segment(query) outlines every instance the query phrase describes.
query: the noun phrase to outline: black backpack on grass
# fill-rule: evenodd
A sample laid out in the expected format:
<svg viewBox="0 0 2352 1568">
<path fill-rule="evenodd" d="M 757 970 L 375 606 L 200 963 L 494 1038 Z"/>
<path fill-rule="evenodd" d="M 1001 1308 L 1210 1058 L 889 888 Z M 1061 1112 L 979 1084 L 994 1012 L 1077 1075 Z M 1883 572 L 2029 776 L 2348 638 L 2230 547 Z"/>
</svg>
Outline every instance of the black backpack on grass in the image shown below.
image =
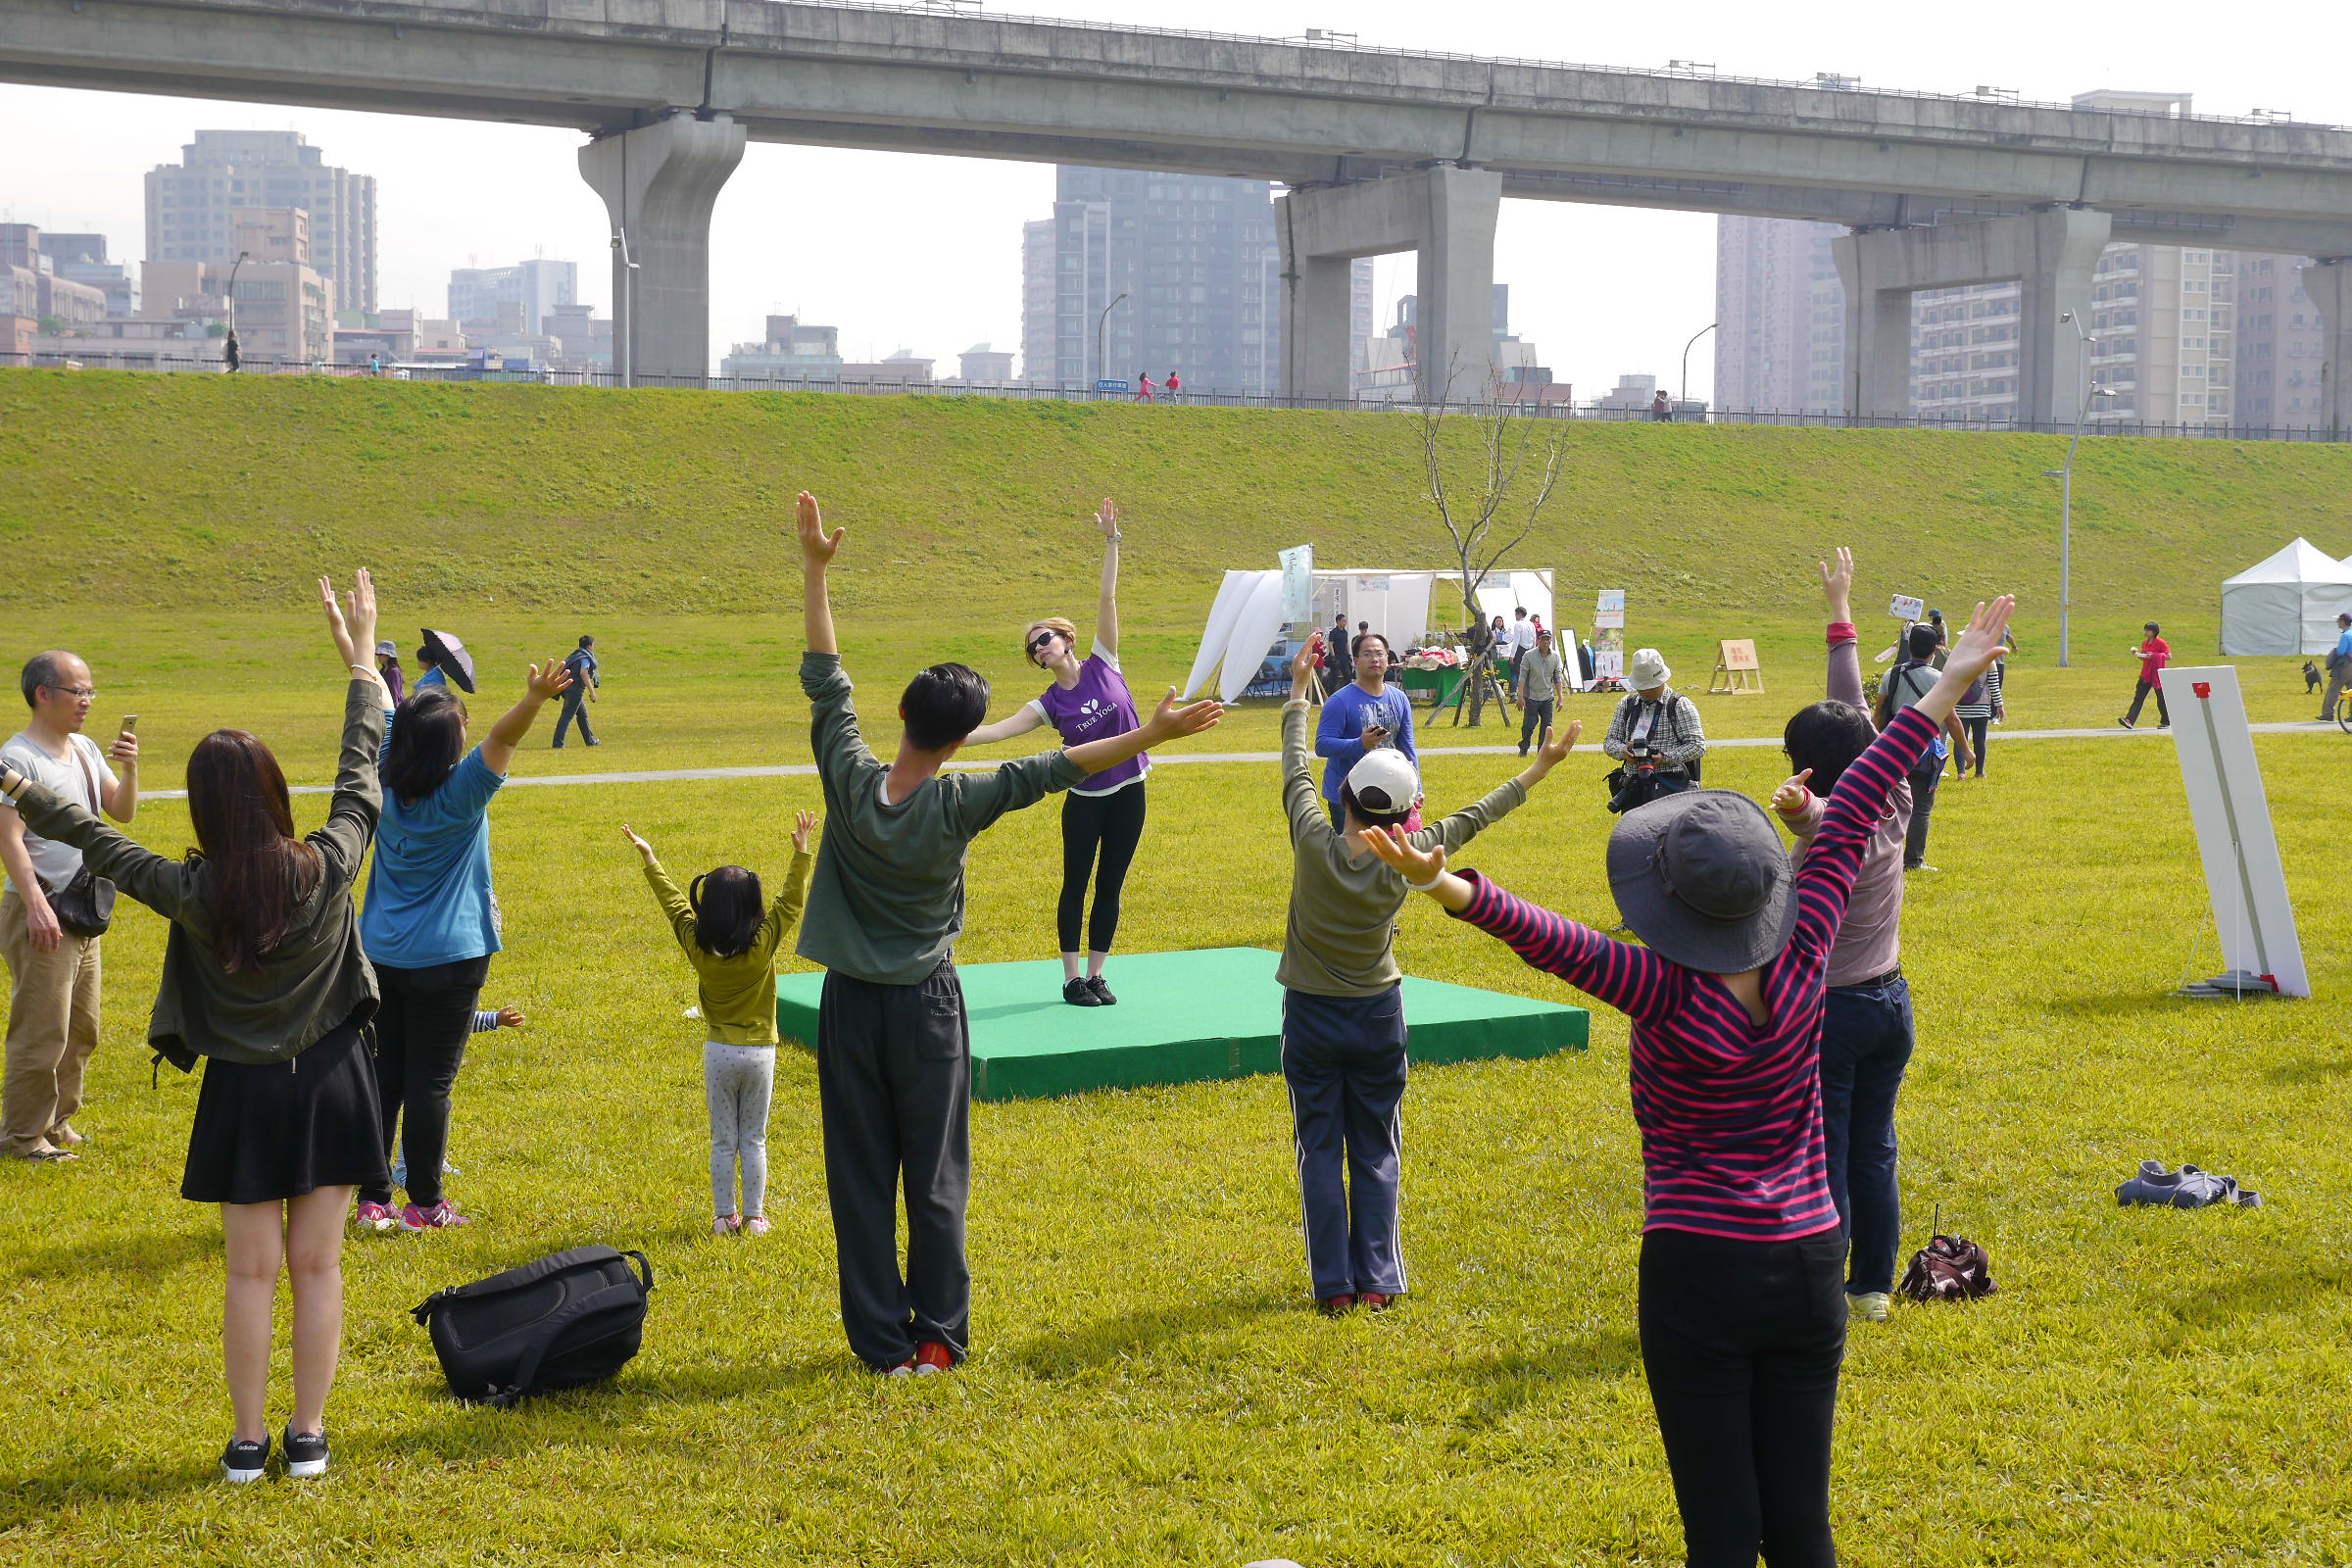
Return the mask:
<svg viewBox="0 0 2352 1568">
<path fill-rule="evenodd" d="M 411 1311 L 416 1324 L 428 1327 L 436 1353 L 456 1396 L 504 1408 L 530 1395 L 610 1378 L 639 1352 L 653 1278 L 645 1254 L 597 1245 L 556 1253 L 477 1282 L 440 1290 Z"/>
</svg>

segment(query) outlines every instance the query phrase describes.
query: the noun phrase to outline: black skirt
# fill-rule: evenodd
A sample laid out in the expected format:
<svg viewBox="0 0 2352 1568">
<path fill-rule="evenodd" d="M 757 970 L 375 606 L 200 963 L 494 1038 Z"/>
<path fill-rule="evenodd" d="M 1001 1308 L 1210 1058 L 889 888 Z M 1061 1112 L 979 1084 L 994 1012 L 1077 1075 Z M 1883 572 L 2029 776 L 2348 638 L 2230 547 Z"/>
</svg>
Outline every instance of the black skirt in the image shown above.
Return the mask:
<svg viewBox="0 0 2352 1568">
<path fill-rule="evenodd" d="M 289 1063 L 257 1066 L 208 1058 L 190 1137 L 181 1194 L 188 1200 L 211 1203 L 274 1202 L 332 1186 L 388 1186 L 389 1174 L 372 1061 L 358 1028 L 346 1023 L 331 1031 Z"/>
</svg>

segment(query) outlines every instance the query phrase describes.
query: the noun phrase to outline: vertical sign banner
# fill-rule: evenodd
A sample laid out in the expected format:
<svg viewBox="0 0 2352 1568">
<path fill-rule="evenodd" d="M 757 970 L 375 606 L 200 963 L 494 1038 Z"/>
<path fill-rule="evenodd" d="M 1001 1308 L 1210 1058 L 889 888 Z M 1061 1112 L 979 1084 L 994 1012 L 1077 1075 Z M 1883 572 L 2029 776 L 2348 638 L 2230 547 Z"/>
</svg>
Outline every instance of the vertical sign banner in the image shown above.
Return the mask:
<svg viewBox="0 0 2352 1568">
<path fill-rule="evenodd" d="M 1283 612 L 1287 623 L 1306 622 L 1313 618 L 1313 553 L 1311 544 L 1284 550 L 1279 553 L 1283 585 Z"/>
<path fill-rule="evenodd" d="M 2270 812 L 2234 666 L 2182 667 L 2174 664 L 2160 673 L 2225 960 L 2230 972 L 2215 983 L 2230 990 L 2275 989 L 2281 996 L 2307 998 L 2311 994 Z"/>
<path fill-rule="evenodd" d="M 1595 677 L 1623 680 L 1625 672 L 1625 590 L 1598 590 L 1593 624 Z"/>
</svg>

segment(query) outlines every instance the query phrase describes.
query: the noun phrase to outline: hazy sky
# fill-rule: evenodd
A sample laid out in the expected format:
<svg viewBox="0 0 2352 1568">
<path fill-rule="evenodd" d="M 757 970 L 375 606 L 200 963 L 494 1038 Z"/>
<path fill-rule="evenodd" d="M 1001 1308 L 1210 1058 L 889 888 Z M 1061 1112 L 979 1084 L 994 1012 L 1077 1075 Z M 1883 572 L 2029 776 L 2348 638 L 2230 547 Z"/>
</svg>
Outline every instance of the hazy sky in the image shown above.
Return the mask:
<svg viewBox="0 0 2352 1568">
<path fill-rule="evenodd" d="M 1986 83 L 2049 101 L 2103 87 L 2193 92 L 2200 112 L 2239 115 L 2256 106 L 2352 124 L 2352 89 L 2338 48 L 2322 44 L 2328 4 L 2252 14 L 2155 0 L 2116 12 L 2035 12 L 2000 7 L 1901 8 L 1840 0 L 1798 8 L 1707 0 L 1643 5 L 1298 0 L 991 0 L 989 11 L 1281 36 L 1315 26 L 1354 29 L 1366 45 L 1641 67 L 1696 57 L 1731 74 L 1808 80 L 1822 70 L 1859 75 L 1865 84 L 1963 92 Z M 578 261 L 583 298 L 609 308 L 608 229 L 602 204 L 577 176 L 573 132 L 258 105 L 0 86 L 1 207 L 17 221 L 107 233 L 118 257 L 142 253 L 144 171 L 172 160 L 196 127 L 296 127 L 335 163 L 379 179 L 381 303 L 442 313 L 449 269 L 547 256 Z M 1020 223 L 1050 212 L 1051 167 L 754 144 L 719 200 L 714 220 L 712 342 L 758 337 L 761 316 L 774 309 L 841 327 L 844 355 L 863 360 L 906 348 L 943 361 L 978 341 L 1018 349 Z M 1675 378 L 1684 341 L 1712 318 L 1712 217 L 1506 200 L 1498 238 L 1497 278 L 1512 285 L 1514 326 L 1584 398 L 1629 370 Z M 1381 312 L 1412 285 L 1409 255 L 1380 261 Z M 1712 364 L 1704 342 L 1690 359 L 1691 393 L 1704 395 Z"/>
</svg>

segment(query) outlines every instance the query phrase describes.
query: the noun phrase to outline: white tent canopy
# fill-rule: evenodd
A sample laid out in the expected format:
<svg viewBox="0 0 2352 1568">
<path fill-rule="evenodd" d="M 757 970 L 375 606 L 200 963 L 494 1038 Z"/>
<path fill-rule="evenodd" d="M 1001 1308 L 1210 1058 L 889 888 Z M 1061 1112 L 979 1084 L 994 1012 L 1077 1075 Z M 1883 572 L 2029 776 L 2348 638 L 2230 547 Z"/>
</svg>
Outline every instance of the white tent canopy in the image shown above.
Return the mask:
<svg viewBox="0 0 2352 1568">
<path fill-rule="evenodd" d="M 1344 613 L 1351 632 L 1360 621 L 1382 634 L 1399 654 L 1423 639 L 1429 628 L 1434 604 L 1448 625 L 1459 611 L 1459 571 L 1317 570 L 1313 571 L 1313 620 L 1323 627 Z M 1221 701 L 1234 702 L 1254 678 L 1284 631 L 1281 571 L 1228 570 L 1216 596 L 1183 695 L 1187 700 L 1206 686 L 1212 673 L 1223 667 L 1217 682 Z M 1552 625 L 1551 572 L 1547 569 L 1496 573 L 1480 588 L 1481 605 L 1510 620 L 1513 608 L 1520 605 L 1551 626 L 1566 658 L 1572 686 L 1582 686 L 1567 628 Z"/>
<path fill-rule="evenodd" d="M 2318 655 L 2333 648 L 2338 636 L 2336 614 L 2352 611 L 2352 564 L 2340 564 L 2300 537 L 2273 556 L 2226 581 L 2222 587 L 2221 653 L 2227 657 Z"/>
</svg>

